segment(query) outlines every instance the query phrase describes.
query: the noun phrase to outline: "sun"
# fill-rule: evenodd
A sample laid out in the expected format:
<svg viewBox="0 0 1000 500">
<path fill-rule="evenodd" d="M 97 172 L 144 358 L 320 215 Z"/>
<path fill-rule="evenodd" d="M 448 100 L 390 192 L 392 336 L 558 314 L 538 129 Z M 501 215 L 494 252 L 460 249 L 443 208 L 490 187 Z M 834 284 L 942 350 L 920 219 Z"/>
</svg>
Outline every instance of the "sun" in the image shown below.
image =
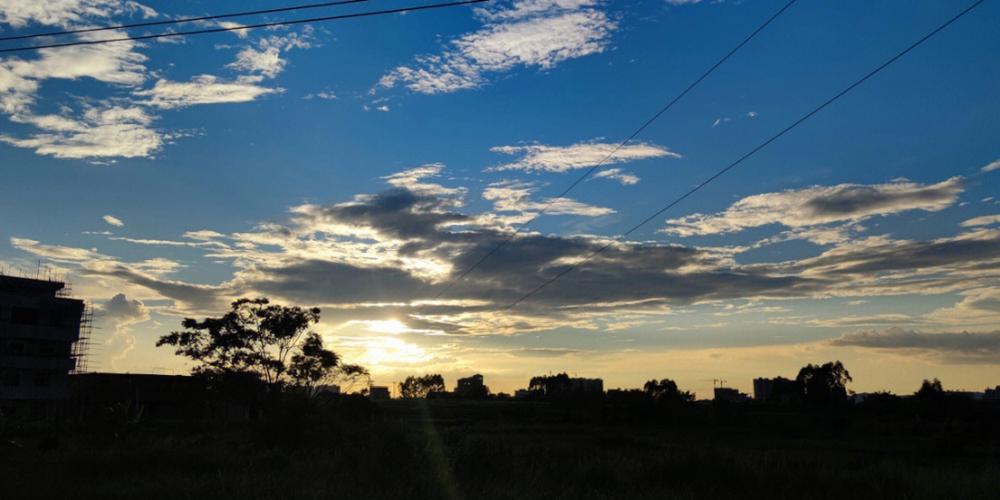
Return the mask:
<svg viewBox="0 0 1000 500">
<path fill-rule="evenodd" d="M 386 320 L 374 320 L 366 322 L 367 326 L 370 331 L 378 333 L 400 334 L 412 330 L 404 323 L 395 319 L 390 319 Z"/>
<path fill-rule="evenodd" d="M 366 343 L 363 358 L 366 363 L 376 366 L 381 366 L 401 364 L 411 364 L 429 361 L 431 357 L 425 350 L 418 346 L 393 337 L 370 338 Z"/>
</svg>

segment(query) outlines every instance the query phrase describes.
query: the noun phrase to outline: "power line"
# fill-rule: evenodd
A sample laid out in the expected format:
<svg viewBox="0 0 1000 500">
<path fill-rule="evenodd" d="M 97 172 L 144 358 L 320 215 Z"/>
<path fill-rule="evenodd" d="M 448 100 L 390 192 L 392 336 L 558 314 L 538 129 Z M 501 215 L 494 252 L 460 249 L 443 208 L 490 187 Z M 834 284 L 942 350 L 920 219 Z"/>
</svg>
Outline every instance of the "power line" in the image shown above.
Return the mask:
<svg viewBox="0 0 1000 500">
<path fill-rule="evenodd" d="M 984 2 L 986 0 L 976 0 L 972 4 L 877 67 L 806 114 L 736 160 L 679 197 L 647 217 L 634 226 L 590 254 L 586 258 L 562 271 L 511 303 L 506 306 L 504 310 L 511 309 L 532 296 L 609 248 L 612 244 L 621 240 L 726 173 L 738 165 L 848 93 L 946 28 Z"/>
<path fill-rule="evenodd" d="M 452 288 L 456 283 L 464 278 L 512 240 L 522 230 L 541 218 L 556 201 L 563 198 L 593 173 L 608 163 L 619 150 L 630 142 L 711 74 L 796 2 L 798 0 L 790 0 L 712 66 L 692 82 L 680 93 L 646 121 L 629 136 L 618 144 L 605 158 L 587 170 L 557 196 L 549 199 L 540 212 L 527 221 L 516 227 L 514 231 L 471 266 L 450 281 L 434 298 L 438 299 Z"/>
<path fill-rule="evenodd" d="M 237 17 L 243 17 L 292 11 L 322 8 L 364 2 L 368 0 L 342 0 L 338 1 L 309 4 L 267 9 L 221 14 L 156 21 L 143 22 L 99 27 L 19 35 L 0 37 L 0 41 L 7 41 L 28 39 L 42 37 L 58 36 L 105 31 L 177 24 Z"/>
<path fill-rule="evenodd" d="M 435 9 L 475 4 L 490 1 L 488 0 L 465 0 L 405 7 L 392 9 L 300 19 L 253 24 L 237 27 L 215 28 L 178 32 L 160 33 L 156 34 L 99 40 L 81 40 L 70 42 L 35 46 L 0 49 L 0 53 L 8 53 L 28 51 L 34 51 L 42 49 L 101 44 L 128 41 L 137 41 L 170 37 L 216 33 L 263 28 L 321 22 L 353 18 L 370 17 L 374 16 Z"/>
</svg>

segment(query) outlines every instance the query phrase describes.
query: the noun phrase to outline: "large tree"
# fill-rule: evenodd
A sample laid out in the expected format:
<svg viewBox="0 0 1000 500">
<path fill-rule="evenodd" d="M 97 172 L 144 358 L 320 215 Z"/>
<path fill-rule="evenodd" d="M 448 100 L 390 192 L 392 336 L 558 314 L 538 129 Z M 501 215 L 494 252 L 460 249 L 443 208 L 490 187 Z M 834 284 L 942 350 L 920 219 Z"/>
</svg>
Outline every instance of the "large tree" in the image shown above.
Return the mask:
<svg viewBox="0 0 1000 500">
<path fill-rule="evenodd" d="M 427 374 L 419 377 L 408 376 L 399 386 L 401 396 L 408 399 L 423 398 L 427 397 L 429 393 L 442 392 L 446 391 L 443 376 L 439 374 Z"/>
<path fill-rule="evenodd" d="M 817 402 L 821 403 L 846 400 L 847 396 L 846 384 L 853 380 L 850 374 L 840 361 L 836 361 L 818 365 L 809 364 L 801 369 L 797 376 L 796 381 L 806 401 Z"/>
<path fill-rule="evenodd" d="M 647 381 L 644 385 L 643 390 L 650 399 L 656 402 L 666 404 L 671 404 L 689 402 L 694 400 L 694 394 L 687 391 L 680 391 L 675 381 L 668 379 L 663 379 L 659 381 L 655 380 Z"/>
<path fill-rule="evenodd" d="M 918 391 L 913 395 L 920 399 L 936 399 L 942 397 L 945 393 L 941 381 L 935 377 L 933 380 L 924 379 Z"/>
<path fill-rule="evenodd" d="M 251 376 L 273 388 L 280 388 L 290 386 L 311 388 L 343 379 L 350 380 L 367 375 L 367 371 L 357 365 L 344 365 L 337 354 L 325 348 L 321 337 L 309 328 L 320 320 L 320 310 L 316 308 L 291 307 L 272 304 L 265 298 L 250 299 L 244 298 L 233 302 L 230 311 L 218 318 L 206 318 L 201 321 L 189 318 L 183 320 L 182 325 L 186 330 L 171 333 L 160 338 L 156 346 L 170 345 L 175 347 L 175 354 L 190 358 L 196 363 L 192 373 L 219 376 Z"/>
</svg>

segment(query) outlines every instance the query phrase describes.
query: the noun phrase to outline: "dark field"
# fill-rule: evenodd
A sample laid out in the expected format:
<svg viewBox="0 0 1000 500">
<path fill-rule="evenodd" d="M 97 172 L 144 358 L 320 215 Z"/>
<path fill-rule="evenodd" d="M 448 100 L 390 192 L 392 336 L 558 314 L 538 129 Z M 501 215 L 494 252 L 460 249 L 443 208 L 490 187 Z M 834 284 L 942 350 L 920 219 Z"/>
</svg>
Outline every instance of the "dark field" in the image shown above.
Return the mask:
<svg viewBox="0 0 1000 500">
<path fill-rule="evenodd" d="M 797 498 L 1000 498 L 1000 451 L 995 418 L 989 415 L 966 418 L 870 415 L 856 409 L 838 411 L 773 410 L 695 405 L 664 415 L 638 417 L 632 412 L 610 411 L 607 407 L 559 406 L 538 403 L 431 401 L 391 401 L 372 407 L 362 404 L 307 411 L 292 410 L 252 424 L 215 425 L 106 419 L 83 426 L 27 427 L 6 423 L 0 448 L 0 498 L 153 498 L 176 499 L 227 498 L 277 499 L 282 498 Z"/>
</svg>

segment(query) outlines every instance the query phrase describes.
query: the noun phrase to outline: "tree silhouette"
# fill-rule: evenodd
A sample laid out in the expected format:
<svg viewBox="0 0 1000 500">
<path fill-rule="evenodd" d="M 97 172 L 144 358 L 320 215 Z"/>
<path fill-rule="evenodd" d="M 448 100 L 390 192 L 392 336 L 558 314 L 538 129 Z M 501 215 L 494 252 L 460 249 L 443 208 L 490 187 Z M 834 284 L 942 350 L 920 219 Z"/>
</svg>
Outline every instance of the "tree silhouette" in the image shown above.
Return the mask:
<svg viewBox="0 0 1000 500">
<path fill-rule="evenodd" d="M 646 395 L 652 400 L 659 403 L 680 403 L 694 401 L 694 394 L 686 391 L 680 391 L 677 385 L 673 380 L 667 379 L 663 379 L 659 381 L 655 380 L 647 381 L 644 385 L 643 390 Z"/>
<path fill-rule="evenodd" d="M 441 392 L 445 392 L 445 384 L 442 375 L 438 374 L 427 374 L 419 377 L 408 376 L 399 386 L 401 396 L 408 399 L 425 398 L 431 393 Z"/>
<path fill-rule="evenodd" d="M 192 372 L 197 374 L 230 378 L 251 378 L 266 383 L 272 390 L 290 386 L 311 388 L 341 376 L 352 378 L 368 372 L 357 365 L 342 365 L 338 355 L 324 347 L 321 337 L 308 329 L 320 320 L 320 309 L 272 305 L 267 298 L 248 299 L 244 298 L 233 302 L 229 312 L 218 318 L 207 318 L 201 321 L 189 318 L 183 320 L 184 331 L 173 332 L 160 338 L 156 346 L 170 345 L 176 347 L 175 354 L 190 358 L 197 363 Z"/>
<path fill-rule="evenodd" d="M 809 364 L 801 369 L 796 378 L 796 382 L 799 386 L 806 401 L 822 403 L 847 400 L 846 384 L 853 380 L 849 373 L 840 361 L 817 365 Z"/>
<path fill-rule="evenodd" d="M 941 397 L 945 394 L 941 381 L 935 377 L 933 380 L 923 380 L 920 389 L 914 394 L 916 398 L 924 399 L 936 399 Z"/>
</svg>

